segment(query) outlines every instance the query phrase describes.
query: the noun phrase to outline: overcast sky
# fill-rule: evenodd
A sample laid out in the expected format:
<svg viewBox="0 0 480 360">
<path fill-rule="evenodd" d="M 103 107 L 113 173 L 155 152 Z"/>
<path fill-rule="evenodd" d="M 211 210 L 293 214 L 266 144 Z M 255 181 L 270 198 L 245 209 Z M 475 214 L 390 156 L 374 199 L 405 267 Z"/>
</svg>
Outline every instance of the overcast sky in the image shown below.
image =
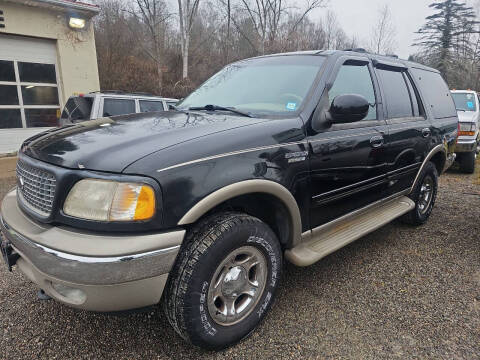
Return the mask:
<svg viewBox="0 0 480 360">
<path fill-rule="evenodd" d="M 389 4 L 397 34 L 397 49 L 396 54 L 405 59 L 416 50 L 411 46 L 416 36 L 414 32 L 418 30 L 423 24 L 426 16 L 432 14 L 432 10 L 427 6 L 432 3 L 432 0 L 359 0 L 330 0 L 328 8 L 334 11 L 342 27 L 349 36 L 355 35 L 361 43 L 368 41 L 372 26 L 378 17 L 378 9 L 385 4 Z M 319 9 L 312 16 L 312 20 L 317 16 L 325 13 L 325 9 Z"/>
</svg>

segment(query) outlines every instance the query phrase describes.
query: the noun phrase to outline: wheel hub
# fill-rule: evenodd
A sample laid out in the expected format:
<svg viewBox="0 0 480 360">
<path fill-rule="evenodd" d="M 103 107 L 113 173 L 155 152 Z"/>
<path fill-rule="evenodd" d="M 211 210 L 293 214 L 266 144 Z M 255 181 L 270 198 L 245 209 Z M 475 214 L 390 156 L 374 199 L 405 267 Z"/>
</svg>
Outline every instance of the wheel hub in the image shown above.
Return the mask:
<svg viewBox="0 0 480 360">
<path fill-rule="evenodd" d="M 236 324 L 246 318 L 255 308 L 263 294 L 267 280 L 268 269 L 267 260 L 260 250 L 252 246 L 244 246 L 233 251 L 219 264 L 214 274 L 210 283 L 207 297 L 209 314 L 215 322 L 223 326 L 230 326 Z"/>
<path fill-rule="evenodd" d="M 245 268 L 241 266 L 235 266 L 226 272 L 225 276 L 222 283 L 222 294 L 227 297 L 236 297 L 241 290 L 246 286 L 247 282 L 247 276 Z"/>
</svg>

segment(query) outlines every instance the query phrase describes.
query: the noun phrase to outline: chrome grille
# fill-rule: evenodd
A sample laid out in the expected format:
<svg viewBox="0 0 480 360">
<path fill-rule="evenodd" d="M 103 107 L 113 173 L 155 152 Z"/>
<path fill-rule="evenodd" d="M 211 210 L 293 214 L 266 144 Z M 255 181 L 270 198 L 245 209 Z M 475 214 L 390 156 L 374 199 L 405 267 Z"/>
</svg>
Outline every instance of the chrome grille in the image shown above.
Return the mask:
<svg viewBox="0 0 480 360">
<path fill-rule="evenodd" d="M 44 216 L 50 215 L 52 209 L 56 185 L 56 180 L 53 174 L 49 172 L 29 165 L 19 160 L 17 163 L 17 184 L 20 197 L 23 203 L 34 211 Z"/>
</svg>

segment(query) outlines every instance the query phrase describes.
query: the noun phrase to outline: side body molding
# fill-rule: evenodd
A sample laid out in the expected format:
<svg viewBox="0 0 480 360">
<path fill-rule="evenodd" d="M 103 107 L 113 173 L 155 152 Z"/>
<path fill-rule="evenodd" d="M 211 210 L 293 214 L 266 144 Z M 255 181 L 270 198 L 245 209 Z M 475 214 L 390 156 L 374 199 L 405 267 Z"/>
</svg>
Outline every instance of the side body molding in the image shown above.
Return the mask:
<svg viewBox="0 0 480 360">
<path fill-rule="evenodd" d="M 283 203 L 289 212 L 291 228 L 292 232 L 290 242 L 294 246 L 298 244 L 301 240 L 301 235 L 302 227 L 300 211 L 295 199 L 288 189 L 278 183 L 272 181 L 255 179 L 243 181 L 229 185 L 214 192 L 204 198 L 200 201 L 183 216 L 177 224 L 182 225 L 191 224 L 197 221 L 203 215 L 216 206 L 226 201 L 238 196 L 255 193 L 263 193 L 273 195 Z"/>
<path fill-rule="evenodd" d="M 422 171 L 428 162 L 438 153 L 442 153 L 443 155 L 443 167 L 445 165 L 447 157 L 447 152 L 446 147 L 444 144 L 440 144 L 436 146 L 429 152 L 429 153 L 424 160 L 416 176 L 413 184 L 409 192 L 413 192 L 417 184 L 420 179 L 419 178 Z"/>
</svg>

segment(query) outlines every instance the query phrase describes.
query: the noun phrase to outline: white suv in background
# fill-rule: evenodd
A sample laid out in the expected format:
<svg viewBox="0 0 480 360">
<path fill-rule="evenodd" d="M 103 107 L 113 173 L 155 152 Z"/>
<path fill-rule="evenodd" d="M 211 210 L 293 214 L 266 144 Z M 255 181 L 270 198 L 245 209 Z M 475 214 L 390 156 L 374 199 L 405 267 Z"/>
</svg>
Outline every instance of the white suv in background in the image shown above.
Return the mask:
<svg viewBox="0 0 480 360">
<path fill-rule="evenodd" d="M 76 95 L 69 98 L 63 110 L 59 123 L 60 126 L 98 118 L 135 113 L 162 111 L 168 111 L 170 105 L 175 105 L 178 101 L 177 99 L 160 97 L 142 93 L 125 93 L 118 91 L 107 91 L 103 92 L 94 92 L 83 95 Z"/>
<path fill-rule="evenodd" d="M 457 110 L 459 121 L 459 126 L 458 141 L 456 147 L 457 160 L 459 163 L 462 170 L 468 173 L 473 173 L 475 169 L 475 161 L 480 149 L 479 124 L 480 114 L 480 107 L 478 95 L 475 91 L 465 90 L 453 90 L 452 94 Z"/>
</svg>

